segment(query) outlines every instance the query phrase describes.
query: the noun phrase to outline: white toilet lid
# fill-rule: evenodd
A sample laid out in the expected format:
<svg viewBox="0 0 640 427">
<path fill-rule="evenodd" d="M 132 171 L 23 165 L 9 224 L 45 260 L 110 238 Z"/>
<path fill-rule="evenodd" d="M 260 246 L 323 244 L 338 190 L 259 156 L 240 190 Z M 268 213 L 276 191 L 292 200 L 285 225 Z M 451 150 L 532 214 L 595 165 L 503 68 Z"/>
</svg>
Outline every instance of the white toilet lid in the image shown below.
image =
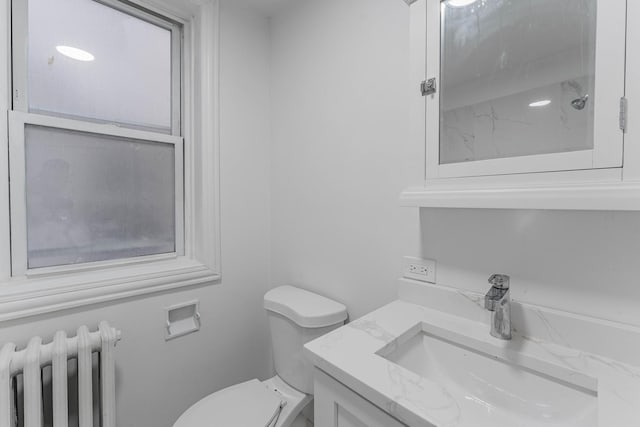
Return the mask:
<svg viewBox="0 0 640 427">
<path fill-rule="evenodd" d="M 259 380 L 255 379 L 244 383 L 238 384 L 208 395 L 190 407 L 187 411 L 182 414 L 173 427 L 211 427 L 222 426 L 245 427 L 266 427 L 270 425 L 283 400 L 274 392 L 268 389 Z"/>
</svg>

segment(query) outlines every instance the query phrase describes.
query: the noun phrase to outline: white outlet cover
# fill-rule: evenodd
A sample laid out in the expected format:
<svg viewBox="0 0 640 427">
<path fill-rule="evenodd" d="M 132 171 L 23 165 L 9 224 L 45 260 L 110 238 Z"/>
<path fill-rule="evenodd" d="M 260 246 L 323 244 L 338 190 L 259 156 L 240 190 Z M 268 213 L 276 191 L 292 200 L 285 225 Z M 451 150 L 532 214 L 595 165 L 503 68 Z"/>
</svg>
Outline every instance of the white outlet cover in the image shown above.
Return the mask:
<svg viewBox="0 0 640 427">
<path fill-rule="evenodd" d="M 403 274 L 405 278 L 436 284 L 436 261 L 429 259 L 423 259 L 415 257 L 405 256 L 404 258 L 405 264 Z"/>
</svg>

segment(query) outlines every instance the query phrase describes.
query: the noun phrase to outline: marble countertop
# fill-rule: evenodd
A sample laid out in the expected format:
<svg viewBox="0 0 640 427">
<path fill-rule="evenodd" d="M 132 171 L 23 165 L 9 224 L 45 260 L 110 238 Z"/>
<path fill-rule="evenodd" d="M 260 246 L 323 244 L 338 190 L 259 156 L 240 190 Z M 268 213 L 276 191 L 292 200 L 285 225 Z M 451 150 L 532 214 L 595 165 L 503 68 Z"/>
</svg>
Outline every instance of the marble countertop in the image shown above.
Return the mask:
<svg viewBox="0 0 640 427">
<path fill-rule="evenodd" d="M 539 321 L 542 332 L 532 335 L 536 330 L 534 322 L 530 330 L 519 332 L 514 324 L 514 334 L 512 341 L 502 341 L 490 336 L 488 322 L 450 314 L 453 310 L 441 311 L 409 302 L 397 300 L 307 344 L 304 351 L 316 366 L 396 418 L 410 426 L 449 427 L 474 424 L 461 415 L 459 402 L 439 383 L 414 373 L 378 355 L 388 353 L 416 330 L 432 331 L 440 336 L 454 335 L 471 339 L 475 346 L 492 348 L 497 358 L 518 364 L 524 359 L 574 375 L 589 388 L 589 382 L 597 394 L 598 427 L 640 427 L 640 369 L 606 355 L 577 349 L 573 340 L 567 340 L 562 337 L 583 334 L 586 342 L 597 340 L 597 334 L 604 334 L 602 342 L 605 346 L 608 338 L 635 339 L 621 344 L 619 351 L 624 352 L 625 346 L 636 351 L 640 345 L 640 332 L 634 328 L 557 312 L 540 310 L 530 307 L 515 307 L 516 321 L 524 316 L 517 311 L 531 311 Z M 472 303 L 479 315 L 479 302 L 466 295 L 459 299 Z"/>
</svg>

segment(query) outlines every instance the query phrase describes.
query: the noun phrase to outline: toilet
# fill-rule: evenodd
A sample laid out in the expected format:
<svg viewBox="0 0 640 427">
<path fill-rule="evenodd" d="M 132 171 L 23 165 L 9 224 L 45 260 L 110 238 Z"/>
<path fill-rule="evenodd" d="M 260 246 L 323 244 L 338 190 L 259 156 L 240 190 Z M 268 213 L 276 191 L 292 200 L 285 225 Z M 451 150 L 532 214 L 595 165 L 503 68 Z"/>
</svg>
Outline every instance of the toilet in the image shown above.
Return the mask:
<svg viewBox="0 0 640 427">
<path fill-rule="evenodd" d="M 307 423 L 302 411 L 312 401 L 313 385 L 313 366 L 304 355 L 303 348 L 304 344 L 344 324 L 347 317 L 347 311 L 345 306 L 330 299 L 302 289 L 291 286 L 281 286 L 266 293 L 264 297 L 264 307 L 267 312 L 272 343 L 276 376 L 262 382 L 256 379 L 237 384 L 206 396 L 186 410 L 175 423 L 173 427 L 306 427 Z"/>
</svg>

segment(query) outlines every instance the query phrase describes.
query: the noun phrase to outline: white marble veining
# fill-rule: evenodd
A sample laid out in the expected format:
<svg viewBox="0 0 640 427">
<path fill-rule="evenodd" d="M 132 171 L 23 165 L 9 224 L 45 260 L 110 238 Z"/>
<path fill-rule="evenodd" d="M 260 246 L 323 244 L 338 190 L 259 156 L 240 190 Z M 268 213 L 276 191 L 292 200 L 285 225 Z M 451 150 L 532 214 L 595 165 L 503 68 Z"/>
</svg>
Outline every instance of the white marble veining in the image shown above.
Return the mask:
<svg viewBox="0 0 640 427">
<path fill-rule="evenodd" d="M 443 105 L 441 120 L 441 163 L 447 163 L 571 151 L 588 149 L 593 146 L 593 125 L 594 103 L 592 94 L 582 110 L 577 110 L 570 105 L 572 101 L 585 95 L 592 79 L 581 77 L 538 88 L 523 91 L 498 98 L 486 100 L 473 104 L 455 106 Z M 530 103 L 548 99 L 549 105 L 538 107 L 530 107 Z M 456 105 L 457 94 L 453 93 L 449 104 Z M 443 89 L 443 96 L 445 100 L 449 94 Z"/>
<path fill-rule="evenodd" d="M 638 427 L 640 421 L 640 328 L 513 302 L 514 335 L 511 341 L 498 340 L 489 335 L 489 315 L 482 306 L 481 296 L 443 287 L 419 284 L 411 281 L 400 281 L 400 298 L 413 301 L 395 301 L 306 345 L 306 352 L 316 366 L 409 426 L 463 427 L 484 425 L 477 413 L 471 420 L 468 400 L 474 398 L 473 389 L 464 394 L 434 373 L 414 366 L 411 370 L 401 366 L 395 354 L 411 340 L 423 335 L 465 346 L 496 360 L 542 374 L 546 378 L 585 392 L 572 401 L 567 395 L 559 404 L 574 405 L 581 412 L 570 418 L 539 417 L 534 425 L 529 418 L 513 418 L 513 414 L 496 413 L 504 418 L 495 417 L 497 427 L 529 427 L 533 425 L 591 427 Z M 547 410 L 556 413 L 564 408 L 557 406 Z M 490 413 L 497 410 L 487 406 L 485 416 Z M 469 365 L 459 367 L 463 371 L 469 369 Z"/>
</svg>

